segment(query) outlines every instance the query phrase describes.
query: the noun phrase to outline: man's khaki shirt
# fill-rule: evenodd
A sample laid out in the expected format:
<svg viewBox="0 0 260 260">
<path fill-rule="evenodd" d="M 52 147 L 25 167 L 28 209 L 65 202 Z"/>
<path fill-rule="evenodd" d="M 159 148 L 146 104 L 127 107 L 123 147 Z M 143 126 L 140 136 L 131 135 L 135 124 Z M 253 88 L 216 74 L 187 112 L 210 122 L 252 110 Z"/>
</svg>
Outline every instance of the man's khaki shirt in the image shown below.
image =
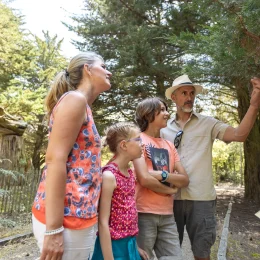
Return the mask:
<svg viewBox="0 0 260 260">
<path fill-rule="evenodd" d="M 214 187 L 212 169 L 212 148 L 214 140 L 218 139 L 222 140 L 226 129 L 227 129 L 228 125 L 212 117 L 206 116 L 193 112 L 190 118 L 182 130 L 181 128 L 174 118 L 168 120 L 167 127 L 161 130 L 161 137 L 173 142 L 178 131 L 183 130 L 181 142 L 178 148 L 178 152 L 181 162 L 189 176 L 190 182 L 188 187 L 182 188 L 179 191 L 175 196 L 175 199 L 188 200 L 197 200 L 201 201 L 216 200 L 216 192 Z"/>
</svg>

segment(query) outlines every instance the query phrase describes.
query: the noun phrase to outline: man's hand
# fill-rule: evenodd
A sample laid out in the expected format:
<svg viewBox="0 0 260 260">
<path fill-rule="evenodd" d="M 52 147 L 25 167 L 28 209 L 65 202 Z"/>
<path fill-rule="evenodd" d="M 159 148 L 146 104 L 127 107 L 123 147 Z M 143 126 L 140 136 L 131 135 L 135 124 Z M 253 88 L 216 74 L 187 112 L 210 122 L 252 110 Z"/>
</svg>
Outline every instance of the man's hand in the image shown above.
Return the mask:
<svg viewBox="0 0 260 260">
<path fill-rule="evenodd" d="M 255 77 L 251 79 L 251 81 L 253 88 L 252 95 L 251 93 L 250 105 L 255 107 L 259 109 L 260 105 L 260 78 L 257 78 Z"/>
</svg>

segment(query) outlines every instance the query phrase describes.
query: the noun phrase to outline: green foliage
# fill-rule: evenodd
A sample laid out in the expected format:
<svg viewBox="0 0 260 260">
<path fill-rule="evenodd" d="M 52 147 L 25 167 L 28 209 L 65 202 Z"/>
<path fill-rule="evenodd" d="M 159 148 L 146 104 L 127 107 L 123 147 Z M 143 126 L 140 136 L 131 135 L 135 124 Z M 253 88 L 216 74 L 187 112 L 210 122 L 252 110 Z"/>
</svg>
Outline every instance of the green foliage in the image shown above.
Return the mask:
<svg viewBox="0 0 260 260">
<path fill-rule="evenodd" d="M 11 83 L 13 81 L 18 77 L 30 66 L 31 60 L 31 53 L 32 47 L 29 41 L 26 37 L 27 35 L 21 28 L 22 23 L 22 19 L 20 16 L 16 16 L 11 9 L 4 5 L 2 1 L 0 0 L 0 65 L 0 92 L 7 88 Z"/>
<path fill-rule="evenodd" d="M 260 12 L 259 1 L 255 0 L 245 1 L 217 1 L 202 0 L 194 1 L 190 5 L 191 9 L 203 14 L 208 17 L 209 21 L 198 34 L 193 34 L 189 32 L 182 32 L 179 38 L 174 35 L 170 36 L 170 41 L 179 44 L 185 48 L 187 54 L 191 54 L 190 58 L 187 65 L 187 70 L 198 77 L 203 76 L 205 81 L 223 84 L 230 87 L 236 83 L 235 81 L 237 78 L 244 79 L 248 83 L 250 78 L 259 72 L 260 65 L 259 61 L 260 55 L 259 51 L 260 41 L 259 35 L 260 31 L 258 24 L 260 20 Z"/>
<path fill-rule="evenodd" d="M 212 165 L 213 167 L 213 172 L 215 183 L 222 182 L 231 182 L 237 184 L 243 184 L 243 172 L 244 160 L 242 144 L 238 143 L 232 143 L 228 145 L 220 141 L 216 141 L 214 144 L 212 153 L 213 157 L 213 161 Z"/>
<path fill-rule="evenodd" d="M 67 60 L 61 54 L 61 48 L 62 40 L 58 39 L 57 35 L 52 36 L 47 32 L 43 32 L 43 39 L 29 33 L 20 28 L 23 23 L 23 17 L 14 13 L 14 12 L 0 1 L 0 30 L 0 39 L 1 43 L 0 54 L 1 65 L 0 70 L 0 105 L 10 114 L 22 119 L 29 124 L 24 136 L 25 150 L 24 154 L 27 162 L 31 157 L 34 168 L 38 169 L 44 159 L 44 152 L 47 139 L 47 129 L 44 119 L 44 99 L 48 91 L 54 76 L 60 71 L 66 68 L 67 64 Z"/>
<path fill-rule="evenodd" d="M 1 218 L 0 221 L 0 229 L 1 227 L 8 228 L 12 228 L 16 226 L 16 222 L 13 221 L 9 219 L 5 218 Z"/>
<path fill-rule="evenodd" d="M 0 175 L 5 176 L 9 176 L 16 181 L 18 180 L 18 177 L 23 177 L 24 179 L 24 175 L 16 171 L 7 170 L 0 168 Z"/>
<path fill-rule="evenodd" d="M 253 259 L 260 259 L 260 254 L 258 253 L 253 253 L 251 254 Z"/>
<path fill-rule="evenodd" d="M 37 114 L 44 114 L 44 108 L 43 101 L 46 95 L 46 89 L 43 87 L 37 88 L 36 90 L 32 90 L 28 88 L 22 90 L 21 86 L 10 86 L 8 89 L 0 94 L 1 105 L 12 115 L 17 115 L 25 121 L 32 125 L 33 125 L 37 119 Z"/>
<path fill-rule="evenodd" d="M 51 37 L 48 32 L 43 32 L 45 36 L 43 40 L 36 36 L 34 36 L 34 41 L 32 43 L 34 52 L 33 53 L 33 59 L 26 72 L 20 74 L 19 78 L 17 78 L 9 83 L 11 84 L 8 89 L 0 94 L 1 105 L 11 114 L 18 115 L 33 126 L 38 123 L 38 115 L 45 114 L 43 101 L 54 77 L 60 70 L 64 69 L 67 63 L 66 59 L 61 55 L 60 51 L 62 41 L 57 40 L 57 36 Z"/>
<path fill-rule="evenodd" d="M 102 55 L 107 62 L 109 69 L 113 72 L 112 83 L 112 89 L 107 93 L 100 96 L 94 107 L 103 118 L 113 115 L 117 118 L 122 117 L 128 120 L 133 120 L 136 104 L 141 100 L 150 96 L 159 96 L 164 97 L 165 88 L 169 86 L 176 75 L 180 75 L 184 61 L 181 58 L 185 51 L 182 47 L 173 43 L 169 43 L 165 38 L 170 35 L 179 35 L 181 31 L 196 33 L 200 25 L 205 21 L 203 16 L 199 16 L 192 11 L 186 9 L 184 1 L 179 3 L 164 1 L 145 1 L 141 0 L 129 1 L 118 0 L 102 1 L 85 1 L 86 10 L 86 14 L 72 17 L 77 24 L 77 26 L 67 26 L 84 39 L 80 42 L 75 42 L 76 46 L 82 50 L 91 49 L 96 51 Z M 102 117 L 95 116 L 99 123 Z"/>
</svg>

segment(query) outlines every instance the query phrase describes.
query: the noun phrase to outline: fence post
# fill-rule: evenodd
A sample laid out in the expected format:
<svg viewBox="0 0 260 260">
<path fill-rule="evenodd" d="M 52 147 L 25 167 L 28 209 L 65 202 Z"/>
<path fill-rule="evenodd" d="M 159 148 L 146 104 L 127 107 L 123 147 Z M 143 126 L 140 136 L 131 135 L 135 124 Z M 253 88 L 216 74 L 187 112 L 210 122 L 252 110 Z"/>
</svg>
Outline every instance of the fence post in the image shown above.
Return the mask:
<svg viewBox="0 0 260 260">
<path fill-rule="evenodd" d="M 230 217 L 231 212 L 232 208 L 232 202 L 230 202 L 228 206 L 228 209 L 225 218 L 222 233 L 219 246 L 217 258 L 219 260 L 226 260 L 227 243 L 228 241 L 228 232 Z"/>
</svg>

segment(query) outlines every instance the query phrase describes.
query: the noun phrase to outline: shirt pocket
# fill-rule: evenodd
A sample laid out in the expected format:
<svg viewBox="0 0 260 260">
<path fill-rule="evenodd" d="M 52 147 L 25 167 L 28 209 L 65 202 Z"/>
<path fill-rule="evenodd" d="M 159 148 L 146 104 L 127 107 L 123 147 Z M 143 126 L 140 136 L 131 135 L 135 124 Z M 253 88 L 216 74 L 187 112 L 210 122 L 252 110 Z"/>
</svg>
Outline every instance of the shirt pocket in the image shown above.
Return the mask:
<svg viewBox="0 0 260 260">
<path fill-rule="evenodd" d="M 210 141 L 210 136 L 205 136 L 205 135 L 203 136 L 195 136 L 190 139 L 190 150 L 197 151 L 207 150 L 209 147 L 211 142 Z"/>
</svg>

